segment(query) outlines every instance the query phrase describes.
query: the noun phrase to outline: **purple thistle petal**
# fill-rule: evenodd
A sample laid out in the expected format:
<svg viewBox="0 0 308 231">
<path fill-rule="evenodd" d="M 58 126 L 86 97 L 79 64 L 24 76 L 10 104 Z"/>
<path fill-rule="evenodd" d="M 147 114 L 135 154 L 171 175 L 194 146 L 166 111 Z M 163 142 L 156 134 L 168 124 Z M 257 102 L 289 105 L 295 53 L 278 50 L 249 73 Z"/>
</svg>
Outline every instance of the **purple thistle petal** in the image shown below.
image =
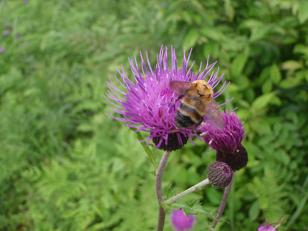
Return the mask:
<svg viewBox="0 0 308 231">
<path fill-rule="evenodd" d="M 195 216 L 193 215 L 186 215 L 182 208 L 177 210 L 174 210 L 171 215 L 171 222 L 173 227 L 175 231 L 186 231 L 191 230 L 195 222 Z"/>
<path fill-rule="evenodd" d="M 230 82 L 224 81 L 223 85 L 219 88 L 219 90 L 215 92 L 213 98 L 215 99 L 221 95 L 225 90 L 228 86 L 230 84 L 228 83 Z"/>
<path fill-rule="evenodd" d="M 137 131 L 140 130 L 149 132 L 149 138 L 152 139 L 157 147 L 166 150 L 174 150 L 183 146 L 195 133 L 195 128 L 177 128 L 175 122 L 175 118 L 180 101 L 179 97 L 170 87 L 170 81 L 176 80 L 179 81 L 194 81 L 200 79 L 206 79 L 214 67 L 216 63 L 209 64 L 207 59 L 206 67 L 202 70 L 200 67 L 199 73 L 195 75 L 192 71 L 192 66 L 188 67 L 189 60 L 191 56 L 192 50 L 189 51 L 188 55 L 184 54 L 183 59 L 182 67 L 177 67 L 177 61 L 175 49 L 171 47 L 170 55 L 168 55 L 168 47 L 161 47 L 157 59 L 156 69 L 152 69 L 147 53 L 145 53 L 145 60 L 142 53 L 139 54 L 141 63 L 140 66 L 135 58 L 129 60 L 131 75 L 131 79 L 123 69 L 117 71 L 120 76 L 114 82 L 121 82 L 116 84 L 112 83 L 108 84 L 110 99 L 117 105 L 116 110 L 126 125 L 130 127 L 135 127 Z M 222 80 L 223 76 L 217 77 L 219 72 L 215 72 L 209 83 L 214 89 Z M 224 87 L 217 92 L 221 94 Z"/>
</svg>

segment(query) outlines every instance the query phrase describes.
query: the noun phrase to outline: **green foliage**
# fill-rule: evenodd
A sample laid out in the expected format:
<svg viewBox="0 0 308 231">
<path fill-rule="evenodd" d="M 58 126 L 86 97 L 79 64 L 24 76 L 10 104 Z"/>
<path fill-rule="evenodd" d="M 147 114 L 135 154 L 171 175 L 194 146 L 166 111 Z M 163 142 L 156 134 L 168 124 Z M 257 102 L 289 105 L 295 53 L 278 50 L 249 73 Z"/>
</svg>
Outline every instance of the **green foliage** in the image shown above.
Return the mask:
<svg viewBox="0 0 308 231">
<path fill-rule="evenodd" d="M 307 226 L 308 201 L 307 159 L 308 47 L 308 4 L 305 0 L 239 1 L 226 0 L 222 1 L 181 0 L 173 1 L 115 1 L 109 0 L 97 1 L 49 1 L 31 0 L 21 1 L 0 1 L 0 46 L 5 48 L 0 57 L 0 230 L 153 230 L 156 224 L 157 208 L 154 191 L 154 168 L 146 153 L 154 152 L 154 161 L 157 165 L 161 153 L 151 148 L 144 148 L 135 133 L 112 120 L 113 111 L 107 105 L 105 82 L 115 74 L 115 68 L 123 64 L 127 66 L 127 57 L 137 54 L 141 50 L 148 50 L 153 58 L 161 44 L 172 45 L 179 51 L 193 47 L 193 60 L 204 61 L 208 55 L 218 61 L 222 71 L 231 84 L 228 90 L 224 93 L 225 99 L 233 97 L 233 101 L 227 105 L 228 109 L 238 108 L 237 113 L 245 123 L 246 135 L 245 142 L 249 155 L 248 167 L 236 173 L 236 180 L 219 230 L 256 230 L 257 225 L 264 222 L 282 223 L 279 230 L 305 230 Z M 172 154 L 164 179 L 165 195 L 170 196 L 204 179 L 207 165 L 213 161 L 215 154 L 200 141 L 193 145 L 189 144 L 183 149 Z M 204 191 L 190 196 L 178 202 L 174 207 L 184 207 L 188 212 L 197 214 L 196 230 L 204 230 L 210 226 L 222 192 L 211 187 Z M 168 220 L 166 230 L 172 230 Z"/>
</svg>

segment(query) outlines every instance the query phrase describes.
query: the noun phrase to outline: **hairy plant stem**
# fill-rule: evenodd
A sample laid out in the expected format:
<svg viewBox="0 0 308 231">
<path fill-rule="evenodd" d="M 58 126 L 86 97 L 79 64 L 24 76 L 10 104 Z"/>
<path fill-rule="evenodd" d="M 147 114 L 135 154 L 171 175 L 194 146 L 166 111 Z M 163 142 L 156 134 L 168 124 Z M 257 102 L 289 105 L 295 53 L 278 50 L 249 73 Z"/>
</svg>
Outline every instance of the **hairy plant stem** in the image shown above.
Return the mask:
<svg viewBox="0 0 308 231">
<path fill-rule="evenodd" d="M 165 205 L 174 203 L 175 202 L 185 196 L 193 192 L 199 191 L 200 190 L 211 183 L 209 181 L 208 178 L 198 183 L 182 192 L 164 201 L 164 203 Z"/>
<path fill-rule="evenodd" d="M 170 153 L 169 151 L 165 151 L 161 159 L 158 167 L 156 171 L 156 194 L 159 207 L 158 218 L 157 227 L 157 231 L 163 231 L 164 227 L 165 217 L 165 211 L 163 207 L 163 201 L 162 182 L 162 178 Z"/>
<path fill-rule="evenodd" d="M 230 183 L 224 190 L 223 196 L 220 203 L 219 207 L 217 211 L 216 216 L 212 224 L 212 228 L 214 229 L 218 223 L 223 213 L 227 202 L 228 196 L 232 187 L 232 184 L 234 179 L 233 178 L 232 181 Z M 234 178 L 234 176 L 232 177 Z"/>
</svg>

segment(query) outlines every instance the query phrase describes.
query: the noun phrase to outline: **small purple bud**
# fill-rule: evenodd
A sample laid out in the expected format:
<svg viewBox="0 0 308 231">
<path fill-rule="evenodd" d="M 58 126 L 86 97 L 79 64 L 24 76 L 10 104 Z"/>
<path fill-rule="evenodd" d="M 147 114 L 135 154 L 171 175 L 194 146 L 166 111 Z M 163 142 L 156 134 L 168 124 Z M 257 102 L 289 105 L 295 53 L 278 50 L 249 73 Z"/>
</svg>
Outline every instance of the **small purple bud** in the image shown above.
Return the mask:
<svg viewBox="0 0 308 231">
<path fill-rule="evenodd" d="M 5 48 L 4 47 L 0 47 L 0 54 L 4 53 L 5 52 Z"/>
<path fill-rule="evenodd" d="M 276 228 L 269 224 L 262 224 L 264 225 L 260 225 L 258 228 L 258 231 L 277 231 Z"/>
<path fill-rule="evenodd" d="M 177 210 L 174 210 L 171 215 L 171 222 L 173 227 L 175 231 L 186 231 L 191 230 L 195 222 L 195 216 L 193 215 L 186 215 L 182 208 Z"/>
<path fill-rule="evenodd" d="M 233 176 L 233 172 L 231 168 L 225 163 L 216 161 L 208 167 L 208 178 L 211 184 L 216 187 L 219 188 L 224 188 L 229 185 L 231 181 Z"/>
</svg>

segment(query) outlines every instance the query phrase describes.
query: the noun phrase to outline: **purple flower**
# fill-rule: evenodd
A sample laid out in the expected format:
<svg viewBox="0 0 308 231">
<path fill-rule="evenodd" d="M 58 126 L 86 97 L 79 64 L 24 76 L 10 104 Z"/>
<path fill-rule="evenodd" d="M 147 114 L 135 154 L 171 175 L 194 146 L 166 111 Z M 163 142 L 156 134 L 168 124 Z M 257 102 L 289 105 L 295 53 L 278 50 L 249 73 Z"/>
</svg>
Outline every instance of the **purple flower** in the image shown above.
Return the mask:
<svg viewBox="0 0 308 231">
<path fill-rule="evenodd" d="M 5 48 L 4 47 L 0 47 L 0 54 L 5 52 Z"/>
<path fill-rule="evenodd" d="M 212 125 L 211 123 L 206 123 L 200 128 L 204 135 L 203 138 L 211 147 L 217 151 L 216 160 L 227 163 L 234 171 L 246 166 L 248 159 L 246 150 L 241 143 L 244 137 L 244 129 L 242 124 L 240 120 L 234 112 L 227 113 L 223 113 L 224 123 L 224 128 L 222 129 Z"/>
<path fill-rule="evenodd" d="M 276 231 L 276 228 L 271 225 L 267 224 L 262 224 L 264 225 L 261 225 L 258 227 L 258 231 Z"/>
<path fill-rule="evenodd" d="M 176 111 L 180 103 L 179 97 L 170 87 L 170 81 L 174 80 L 183 81 L 192 81 L 206 79 L 211 87 L 214 88 L 223 80 L 223 76 L 218 76 L 218 71 L 209 75 L 215 64 L 211 64 L 207 63 L 203 70 L 200 64 L 199 73 L 192 73 L 192 66 L 188 67 L 191 51 L 189 52 L 188 57 L 184 54 L 181 68 L 177 66 L 177 60 L 175 51 L 172 47 L 168 55 L 168 48 L 162 47 L 157 57 L 157 62 L 154 69 L 151 65 L 147 53 L 144 59 L 144 55 L 140 52 L 140 64 L 138 64 L 136 58 L 130 60 L 131 77 L 129 77 L 123 69 L 119 73 L 120 79 L 116 78 L 114 83 L 109 82 L 109 97 L 115 102 L 115 111 L 118 115 L 116 119 L 123 122 L 129 127 L 133 129 L 137 132 L 148 132 L 150 137 L 158 148 L 166 150 L 173 150 L 181 148 L 187 141 L 191 137 L 195 134 L 195 128 L 177 128 L 175 122 Z M 225 82 L 214 95 L 215 98 L 221 94 L 226 86 Z M 117 81 L 117 86 L 113 85 Z"/>
<path fill-rule="evenodd" d="M 177 210 L 174 210 L 171 215 L 171 222 L 173 227 L 175 231 L 186 231 L 192 229 L 193 226 L 195 222 L 195 216 L 193 215 L 186 215 L 182 208 Z"/>
<path fill-rule="evenodd" d="M 205 123 L 201 129 L 205 134 L 204 138 L 207 143 L 214 149 L 221 152 L 235 152 L 240 145 L 244 137 L 244 130 L 241 122 L 235 113 L 231 112 L 232 113 L 223 113 L 224 121 L 224 128 L 222 129 L 212 125 L 211 123 Z"/>
</svg>

